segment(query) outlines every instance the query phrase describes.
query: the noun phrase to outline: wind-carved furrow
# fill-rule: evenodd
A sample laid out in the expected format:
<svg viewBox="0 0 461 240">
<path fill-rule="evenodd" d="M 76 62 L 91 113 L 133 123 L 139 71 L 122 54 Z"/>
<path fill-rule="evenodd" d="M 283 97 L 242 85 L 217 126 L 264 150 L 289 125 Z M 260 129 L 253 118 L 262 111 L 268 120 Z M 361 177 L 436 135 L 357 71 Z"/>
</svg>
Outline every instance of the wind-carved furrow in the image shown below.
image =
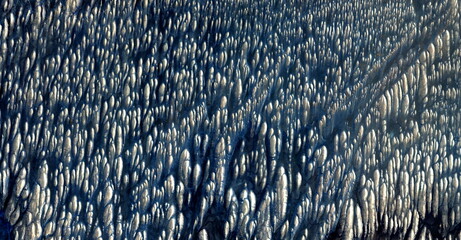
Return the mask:
<svg viewBox="0 0 461 240">
<path fill-rule="evenodd" d="M 333 125 L 342 124 L 346 118 L 355 120 L 360 123 L 365 115 L 358 114 L 369 112 L 370 108 L 376 105 L 378 99 L 395 84 L 402 79 L 402 76 L 406 74 L 411 67 L 419 63 L 419 59 L 422 53 L 427 50 L 428 46 L 435 41 L 438 36 L 448 29 L 452 29 L 450 25 L 441 25 L 440 22 L 444 23 L 449 22 L 453 24 L 451 20 L 457 11 L 457 4 L 453 1 L 449 1 L 445 7 L 439 10 L 440 17 L 422 25 L 417 21 L 414 25 L 413 31 L 383 60 L 383 64 L 376 64 L 364 77 L 363 82 L 357 84 L 351 92 L 338 100 L 327 111 L 329 123 Z M 419 79 L 417 79 L 413 84 L 417 87 Z M 435 28 L 434 30 L 424 29 L 432 26 Z M 355 119 L 358 117 L 362 119 Z"/>
</svg>

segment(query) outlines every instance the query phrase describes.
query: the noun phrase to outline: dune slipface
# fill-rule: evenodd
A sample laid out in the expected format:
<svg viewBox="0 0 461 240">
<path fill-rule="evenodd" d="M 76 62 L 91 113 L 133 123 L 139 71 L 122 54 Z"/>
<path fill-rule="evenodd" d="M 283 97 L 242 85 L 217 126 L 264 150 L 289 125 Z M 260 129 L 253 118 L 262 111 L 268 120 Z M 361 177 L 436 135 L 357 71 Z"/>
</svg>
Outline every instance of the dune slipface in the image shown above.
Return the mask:
<svg viewBox="0 0 461 240">
<path fill-rule="evenodd" d="M 453 239 L 461 237 L 461 93 L 460 2 L 456 0 L 348 1 L 279 1 L 107 0 L 35 0 L 22 1 L 4 0 L 0 7 L 0 180 L 0 237 L 6 239 L 377 239 Z"/>
</svg>

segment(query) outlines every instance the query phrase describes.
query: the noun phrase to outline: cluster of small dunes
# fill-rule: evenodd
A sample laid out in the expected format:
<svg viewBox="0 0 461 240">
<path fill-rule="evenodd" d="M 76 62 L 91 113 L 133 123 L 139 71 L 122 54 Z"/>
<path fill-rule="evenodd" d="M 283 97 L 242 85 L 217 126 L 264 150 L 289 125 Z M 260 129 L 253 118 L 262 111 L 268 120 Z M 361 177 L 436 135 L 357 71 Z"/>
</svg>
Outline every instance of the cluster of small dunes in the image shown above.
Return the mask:
<svg viewBox="0 0 461 240">
<path fill-rule="evenodd" d="M 91 0 L 30 0 L 24 1 L 4 0 L 0 7 L 0 236 L 15 239 L 350 239 L 366 238 L 415 239 L 461 238 L 461 35 L 461 9 L 457 0 L 432 1 L 376 0 L 335 1 L 165 0 Z"/>
</svg>

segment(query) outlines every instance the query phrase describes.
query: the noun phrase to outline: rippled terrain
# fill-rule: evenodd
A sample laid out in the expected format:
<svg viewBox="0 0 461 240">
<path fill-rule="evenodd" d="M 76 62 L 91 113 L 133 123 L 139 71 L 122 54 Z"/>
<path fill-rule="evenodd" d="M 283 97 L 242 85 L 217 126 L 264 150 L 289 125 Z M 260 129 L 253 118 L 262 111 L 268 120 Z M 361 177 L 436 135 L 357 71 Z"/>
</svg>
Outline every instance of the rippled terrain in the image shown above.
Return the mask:
<svg viewBox="0 0 461 240">
<path fill-rule="evenodd" d="M 314 0 L 309 1 L 191 0 L 29 0 L 23 1 L 3 0 L 0 5 L 0 239 L 446 239 L 461 238 L 461 72 L 460 0 L 376 0 L 372 1 Z"/>
</svg>

